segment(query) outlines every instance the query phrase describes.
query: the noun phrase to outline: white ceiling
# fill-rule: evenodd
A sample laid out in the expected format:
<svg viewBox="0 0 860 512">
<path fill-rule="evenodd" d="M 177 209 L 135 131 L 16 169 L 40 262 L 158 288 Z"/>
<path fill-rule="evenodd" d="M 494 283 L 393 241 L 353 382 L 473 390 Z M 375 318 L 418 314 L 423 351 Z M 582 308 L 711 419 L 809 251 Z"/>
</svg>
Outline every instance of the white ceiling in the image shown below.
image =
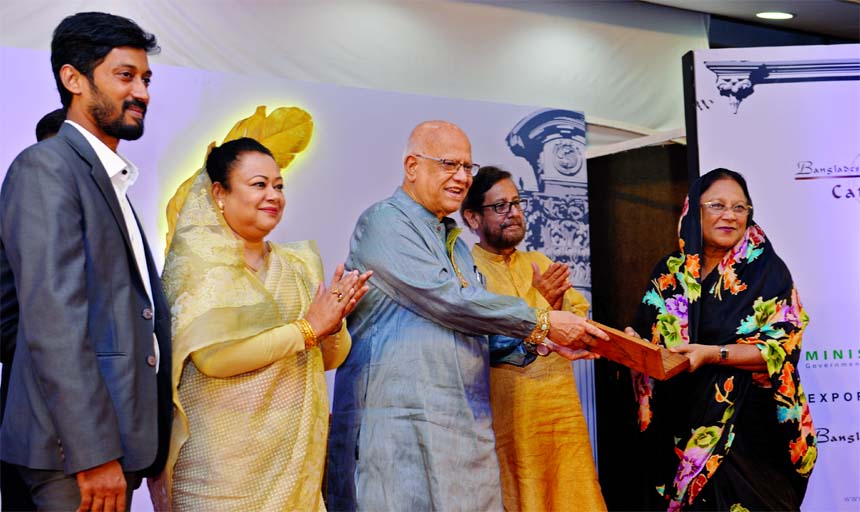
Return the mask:
<svg viewBox="0 0 860 512">
<path fill-rule="evenodd" d="M 860 0 L 642 0 L 649 3 L 706 13 L 783 28 L 842 38 L 857 41 L 860 36 Z M 770 21 L 756 18 L 755 13 L 763 11 L 781 11 L 796 14 L 794 19 L 782 21 Z"/>
</svg>

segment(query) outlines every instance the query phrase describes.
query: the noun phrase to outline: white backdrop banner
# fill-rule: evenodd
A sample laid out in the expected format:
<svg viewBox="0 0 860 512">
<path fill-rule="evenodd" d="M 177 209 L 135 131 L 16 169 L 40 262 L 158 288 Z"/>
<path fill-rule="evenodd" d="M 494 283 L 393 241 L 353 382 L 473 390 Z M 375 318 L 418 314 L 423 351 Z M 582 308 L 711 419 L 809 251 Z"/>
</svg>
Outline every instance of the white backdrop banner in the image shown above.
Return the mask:
<svg viewBox="0 0 860 512">
<path fill-rule="evenodd" d="M 140 178 L 128 192 L 160 267 L 163 261 L 166 229 L 165 206 L 179 184 L 202 166 L 209 142 L 221 142 L 235 122 L 252 115 L 261 104 L 270 112 L 279 107 L 299 107 L 310 114 L 315 128 L 309 145 L 285 171 L 286 209 L 281 223 L 269 236 L 272 241 L 317 240 L 328 276 L 346 258 L 349 238 L 358 215 L 371 204 L 390 195 L 403 179 L 402 152 L 411 129 L 422 120 L 441 119 L 457 123 L 470 137 L 475 162 L 500 166 L 514 173 L 534 209 L 526 248 L 541 250 L 570 265 L 575 286 L 590 298 L 590 264 L 585 146 L 585 118 L 581 112 L 402 94 L 266 77 L 240 75 L 155 65 L 145 134 L 139 141 L 121 143 L 118 150 L 141 168 Z M 35 142 L 34 127 L 41 116 L 59 105 L 47 51 L 0 47 L 0 57 L 6 76 L 16 79 L 0 81 L 0 181 L 17 153 Z M 593 443 L 596 439 L 593 409 L 593 379 L 590 362 L 578 363 L 577 380 Z M 150 510 L 145 496 L 134 503 L 135 510 Z M 477 240 L 469 233 L 463 233 L 469 244 Z"/>
<path fill-rule="evenodd" d="M 694 52 L 695 98 L 700 173 L 722 166 L 740 172 L 747 178 L 757 221 L 765 229 L 775 248 L 789 268 L 811 320 L 805 334 L 799 370 L 818 435 L 819 454 L 802 509 L 806 511 L 860 510 L 860 45 L 817 46 L 711 50 Z"/>
<path fill-rule="evenodd" d="M 163 50 L 153 62 L 190 68 L 293 79 L 409 93 L 529 105 L 536 102 L 583 111 L 617 127 L 629 126 L 665 130 L 680 128 L 684 119 L 677 59 L 690 50 L 708 46 L 706 14 L 642 2 L 529 0 L 425 1 L 330 1 L 286 0 L 277 1 L 169 0 L 1 0 L 0 5 L 0 46 L 48 50 L 53 30 L 63 17 L 79 11 L 106 11 L 131 18 L 156 35 Z"/>
</svg>

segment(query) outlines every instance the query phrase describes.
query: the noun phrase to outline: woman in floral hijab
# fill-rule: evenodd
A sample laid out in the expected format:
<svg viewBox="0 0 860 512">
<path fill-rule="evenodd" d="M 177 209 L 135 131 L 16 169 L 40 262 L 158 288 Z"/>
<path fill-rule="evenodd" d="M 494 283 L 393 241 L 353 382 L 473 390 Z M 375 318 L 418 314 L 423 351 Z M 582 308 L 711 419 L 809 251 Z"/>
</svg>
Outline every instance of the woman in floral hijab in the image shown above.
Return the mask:
<svg viewBox="0 0 860 512">
<path fill-rule="evenodd" d="M 687 355 L 691 361 L 690 371 L 665 382 L 655 382 L 642 375 L 634 375 L 634 389 L 639 406 L 639 425 L 652 451 L 656 489 L 668 510 L 799 510 L 817 454 L 815 432 L 797 370 L 802 333 L 808 322 L 787 268 L 752 217 L 752 203 L 743 176 L 727 169 L 715 169 L 692 183 L 679 226 L 679 250 L 664 258 L 656 267 L 633 326 L 636 332 L 674 351 Z"/>
</svg>

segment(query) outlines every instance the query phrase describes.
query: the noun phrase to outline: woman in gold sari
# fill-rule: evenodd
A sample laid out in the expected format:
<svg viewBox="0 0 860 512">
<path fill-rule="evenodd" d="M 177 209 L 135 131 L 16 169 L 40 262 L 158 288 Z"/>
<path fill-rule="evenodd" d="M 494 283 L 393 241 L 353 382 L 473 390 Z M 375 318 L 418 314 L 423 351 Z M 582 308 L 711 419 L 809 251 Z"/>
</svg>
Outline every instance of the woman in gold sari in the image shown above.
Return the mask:
<svg viewBox="0 0 860 512">
<path fill-rule="evenodd" d="M 183 205 L 165 264 L 163 280 L 173 316 L 173 393 L 175 408 L 171 447 L 166 468 L 152 496 L 157 509 L 192 510 L 322 510 L 321 486 L 327 437 L 329 404 L 324 371 L 341 365 L 352 343 L 343 321 L 367 289 L 368 274 L 346 273 L 340 264 L 328 288 L 323 283 L 322 261 L 312 240 L 278 245 L 264 240 L 281 219 L 284 204 L 283 180 L 270 151 L 254 139 L 241 138 L 213 149 L 206 161 L 206 170 L 197 176 Z"/>
</svg>

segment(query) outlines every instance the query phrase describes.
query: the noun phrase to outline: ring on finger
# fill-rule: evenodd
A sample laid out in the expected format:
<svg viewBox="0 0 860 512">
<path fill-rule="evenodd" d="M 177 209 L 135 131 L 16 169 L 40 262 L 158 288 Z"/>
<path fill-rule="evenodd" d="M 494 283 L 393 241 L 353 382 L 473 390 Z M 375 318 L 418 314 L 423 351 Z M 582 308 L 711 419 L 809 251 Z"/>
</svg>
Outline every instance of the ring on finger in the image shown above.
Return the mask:
<svg viewBox="0 0 860 512">
<path fill-rule="evenodd" d="M 342 292 L 338 291 L 337 294 L 337 302 L 341 302 L 343 300 L 344 296 L 344 295 Z"/>
<path fill-rule="evenodd" d="M 331 290 L 330 293 L 334 295 L 342 296 L 342 292 L 338 289 L 335 288 Z"/>
</svg>

